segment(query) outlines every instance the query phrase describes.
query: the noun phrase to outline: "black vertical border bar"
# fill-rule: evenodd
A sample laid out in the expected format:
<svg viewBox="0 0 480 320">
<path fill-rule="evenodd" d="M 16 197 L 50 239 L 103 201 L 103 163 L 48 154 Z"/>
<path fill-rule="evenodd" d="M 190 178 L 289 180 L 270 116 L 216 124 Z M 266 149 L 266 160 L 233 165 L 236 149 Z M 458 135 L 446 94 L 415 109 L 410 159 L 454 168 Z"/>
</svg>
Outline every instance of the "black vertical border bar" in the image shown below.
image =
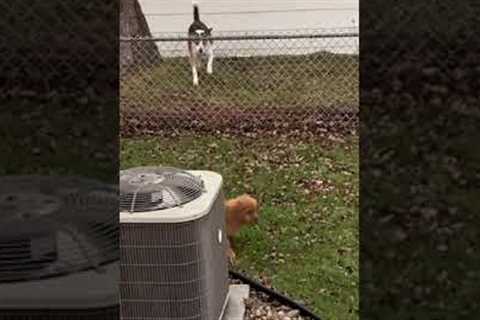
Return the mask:
<svg viewBox="0 0 480 320">
<path fill-rule="evenodd" d="M 478 284 L 480 260 L 478 242 L 480 238 L 478 213 L 480 209 L 480 82 L 479 3 L 474 1 L 438 1 L 422 2 L 416 1 L 370 0 L 361 2 L 360 150 L 361 183 L 360 188 L 360 303 L 361 319 L 478 319 L 480 291 Z"/>
<path fill-rule="evenodd" d="M 119 103 L 118 60 L 119 0 L 90 1 L 78 0 L 18 0 L 0 2 L 0 176 L 72 176 L 91 179 L 114 187 L 118 186 Z M 16 319 L 21 316 L 30 319 L 54 319 L 68 317 L 68 312 L 45 308 L 45 310 L 18 310 L 10 312 L 0 309 L 0 319 Z M 71 310 L 80 319 L 118 319 L 118 306 L 113 305 L 107 309 Z M 48 295 L 49 286 L 45 286 L 43 292 L 30 292 L 32 296 L 25 296 L 25 303 L 32 303 L 39 297 Z M 79 287 L 74 289 L 84 298 L 92 300 L 96 293 Z M 117 286 L 119 280 L 114 274 L 107 286 Z M 112 250 L 118 250 L 118 237 L 112 237 Z M 112 223 L 118 223 L 118 209 L 114 208 L 113 216 L 117 217 Z M 0 267 L 4 267 L 4 260 L 0 260 Z M 8 279 L 3 273 L 1 279 Z M 0 287 L 5 284 L 0 281 Z"/>
</svg>

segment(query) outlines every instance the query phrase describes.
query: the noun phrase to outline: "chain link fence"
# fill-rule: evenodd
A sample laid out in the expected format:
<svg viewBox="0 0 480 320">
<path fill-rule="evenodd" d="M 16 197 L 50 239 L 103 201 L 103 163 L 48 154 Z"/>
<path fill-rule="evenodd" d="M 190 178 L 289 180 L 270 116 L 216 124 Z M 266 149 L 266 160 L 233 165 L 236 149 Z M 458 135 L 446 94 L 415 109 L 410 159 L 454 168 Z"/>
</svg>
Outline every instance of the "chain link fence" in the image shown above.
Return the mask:
<svg viewBox="0 0 480 320">
<path fill-rule="evenodd" d="M 188 53 L 187 38 L 179 34 L 158 35 L 148 39 L 120 39 L 120 106 L 121 132 L 123 136 L 131 136 L 184 130 L 195 131 L 237 132 L 293 130 L 352 132 L 356 130 L 359 104 L 358 89 L 358 29 L 348 28 L 331 30 L 299 30 L 295 31 L 243 33 L 234 32 L 224 33 L 215 32 L 213 40 L 215 58 L 213 64 L 213 74 L 207 74 L 204 62 L 199 71 L 199 85 L 194 87 Z"/>
<path fill-rule="evenodd" d="M 1 32 L 0 41 L 0 143 L 4 151 L 0 163 L 0 175 L 23 174 L 71 174 L 92 177 L 117 184 L 118 142 L 118 76 L 118 1 L 111 0 L 93 3 L 82 0 L 53 0 L 49 1 L 35 0 L 0 1 L 0 28 Z M 93 163 L 87 160 L 94 158 Z"/>
</svg>

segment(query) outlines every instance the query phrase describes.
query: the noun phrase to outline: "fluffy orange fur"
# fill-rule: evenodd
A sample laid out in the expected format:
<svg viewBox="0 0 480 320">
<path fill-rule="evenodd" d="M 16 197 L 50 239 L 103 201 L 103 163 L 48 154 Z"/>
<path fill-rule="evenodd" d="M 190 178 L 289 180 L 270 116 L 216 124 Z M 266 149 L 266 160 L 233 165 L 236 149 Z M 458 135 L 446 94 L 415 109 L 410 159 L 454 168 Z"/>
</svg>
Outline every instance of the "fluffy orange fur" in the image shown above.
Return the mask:
<svg viewBox="0 0 480 320">
<path fill-rule="evenodd" d="M 227 256 L 232 264 L 235 258 L 234 245 L 234 238 L 244 226 L 257 223 L 259 216 L 258 200 L 249 195 L 245 194 L 226 201 L 225 205 L 226 209 L 226 230 L 230 246 L 227 250 Z"/>
</svg>

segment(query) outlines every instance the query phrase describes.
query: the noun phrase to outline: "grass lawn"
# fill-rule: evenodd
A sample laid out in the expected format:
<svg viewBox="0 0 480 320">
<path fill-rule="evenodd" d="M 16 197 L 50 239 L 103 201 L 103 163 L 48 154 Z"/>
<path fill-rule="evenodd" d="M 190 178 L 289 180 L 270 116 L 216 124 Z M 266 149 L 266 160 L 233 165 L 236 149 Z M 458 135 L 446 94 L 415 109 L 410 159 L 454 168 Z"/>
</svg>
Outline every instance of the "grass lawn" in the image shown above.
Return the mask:
<svg viewBox="0 0 480 320">
<path fill-rule="evenodd" d="M 264 107 L 269 106 L 291 108 L 300 107 L 304 108 L 324 106 L 358 108 L 358 56 L 323 52 L 308 55 L 229 58 L 216 58 L 214 64 L 214 72 L 212 76 L 207 75 L 204 69 L 200 70 L 200 87 L 193 87 L 191 69 L 187 58 L 164 58 L 159 65 L 151 68 L 143 67 L 135 73 L 124 77 L 121 82 L 121 102 L 126 106 L 133 105 L 156 109 L 163 106 L 167 108 L 178 105 L 187 106 L 196 105 L 226 108 L 237 107 Z"/>
<path fill-rule="evenodd" d="M 121 143 L 121 168 L 148 165 L 158 165 L 173 166 L 186 169 L 213 170 L 223 174 L 225 191 L 228 198 L 248 191 L 260 198 L 262 219 L 258 225 L 241 233 L 238 243 L 238 270 L 243 271 L 254 277 L 267 277 L 276 289 L 286 293 L 297 301 L 303 301 L 315 312 L 325 319 L 358 319 L 358 154 L 357 141 L 329 144 L 291 140 L 287 138 L 269 139 L 257 139 L 204 136 L 174 138 L 124 139 Z"/>
</svg>

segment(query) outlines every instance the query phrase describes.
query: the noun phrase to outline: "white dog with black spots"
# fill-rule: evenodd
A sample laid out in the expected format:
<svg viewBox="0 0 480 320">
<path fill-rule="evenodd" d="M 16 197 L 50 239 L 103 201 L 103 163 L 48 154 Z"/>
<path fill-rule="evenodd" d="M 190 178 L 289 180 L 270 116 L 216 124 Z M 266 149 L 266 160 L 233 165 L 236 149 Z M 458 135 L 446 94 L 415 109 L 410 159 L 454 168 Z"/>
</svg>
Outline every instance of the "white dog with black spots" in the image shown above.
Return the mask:
<svg viewBox="0 0 480 320">
<path fill-rule="evenodd" d="M 201 65 L 202 60 L 206 58 L 207 62 L 206 70 L 208 74 L 213 74 L 213 62 L 214 58 L 213 47 L 213 42 L 210 38 L 212 34 L 213 29 L 200 20 L 199 8 L 197 1 L 193 1 L 193 13 L 194 21 L 190 26 L 188 32 L 189 39 L 188 44 L 191 68 L 192 68 L 193 83 L 196 87 L 199 84 L 198 71 Z"/>
</svg>

